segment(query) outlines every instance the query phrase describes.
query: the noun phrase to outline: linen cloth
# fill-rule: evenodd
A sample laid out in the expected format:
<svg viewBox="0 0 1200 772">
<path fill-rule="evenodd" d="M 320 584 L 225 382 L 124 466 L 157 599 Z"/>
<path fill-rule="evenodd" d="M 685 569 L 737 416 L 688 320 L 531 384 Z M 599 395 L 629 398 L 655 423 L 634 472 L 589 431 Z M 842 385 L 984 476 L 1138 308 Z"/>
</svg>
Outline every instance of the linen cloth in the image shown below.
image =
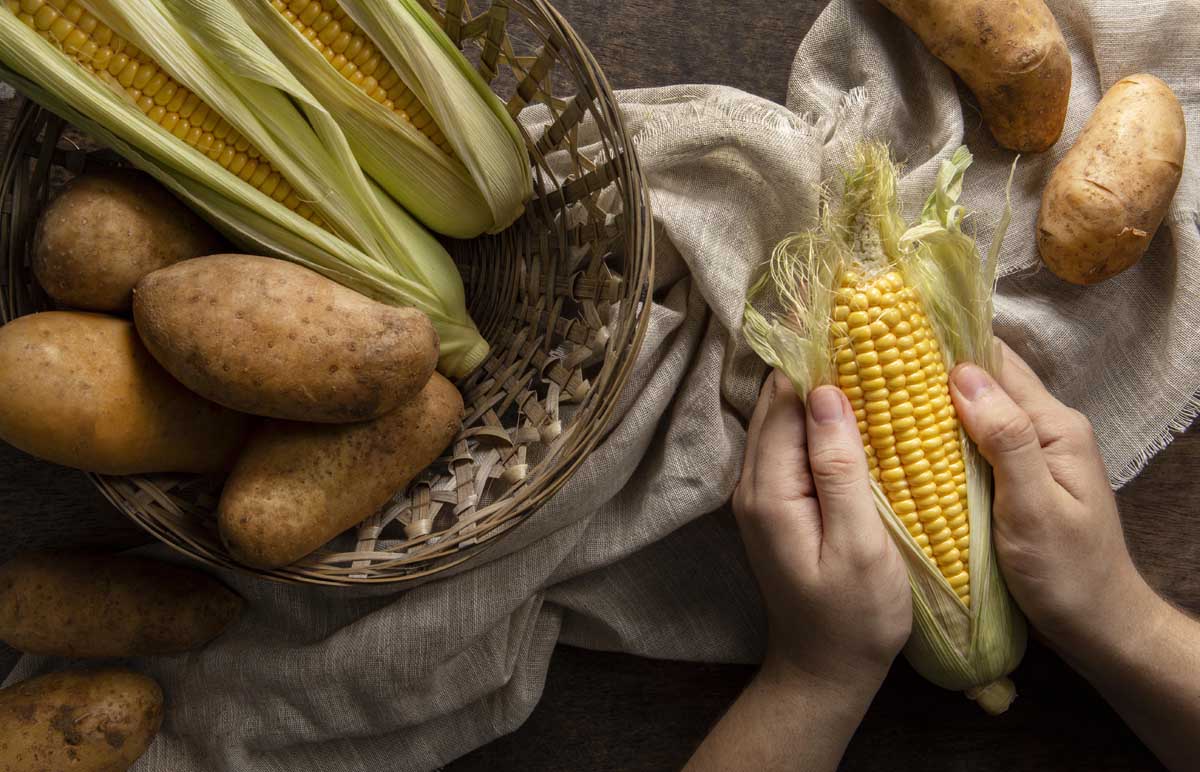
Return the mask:
<svg viewBox="0 0 1200 772">
<path fill-rule="evenodd" d="M 1000 215 L 1012 154 L 999 149 L 949 72 L 893 16 L 868 0 L 834 0 L 820 17 L 795 56 L 786 108 L 721 86 L 679 86 L 618 94 L 653 194 L 658 256 L 657 283 L 649 332 L 607 439 L 556 497 L 467 570 L 399 594 L 375 596 L 272 584 L 229 573 L 222 578 L 250 601 L 248 611 L 235 628 L 200 653 L 131 663 L 163 683 L 169 700 L 163 732 L 135 769 L 180 772 L 430 770 L 518 726 L 535 707 L 555 642 L 665 658 L 753 663 L 760 655 L 764 634 L 761 604 L 732 521 L 723 508 L 738 479 L 746 423 L 765 371 L 738 336 L 745 287 L 779 238 L 813 223 L 820 183 L 834 174 L 861 138 L 885 138 L 909 167 L 901 188 L 910 213 L 916 213 L 941 161 L 965 140 L 977 156 L 962 195 L 984 248 Z M 1021 159 L 1012 190 L 1014 217 L 1003 251 L 996 329 L 1043 375 L 1055 393 L 1093 419 L 1114 486 L 1126 481 L 1196 415 L 1200 375 L 1200 55 L 1200 6 L 1188 0 L 1048 0 L 1071 46 L 1074 70 L 1070 116 L 1062 139 L 1050 153 Z M 1100 287 L 1072 288 L 1040 269 L 1033 233 L 1041 188 L 1106 88 L 1124 75 L 1149 71 L 1169 82 L 1184 105 L 1190 139 L 1183 183 L 1149 254 L 1139 265 Z M 62 667 L 64 662 L 25 657 L 9 680 Z"/>
</svg>

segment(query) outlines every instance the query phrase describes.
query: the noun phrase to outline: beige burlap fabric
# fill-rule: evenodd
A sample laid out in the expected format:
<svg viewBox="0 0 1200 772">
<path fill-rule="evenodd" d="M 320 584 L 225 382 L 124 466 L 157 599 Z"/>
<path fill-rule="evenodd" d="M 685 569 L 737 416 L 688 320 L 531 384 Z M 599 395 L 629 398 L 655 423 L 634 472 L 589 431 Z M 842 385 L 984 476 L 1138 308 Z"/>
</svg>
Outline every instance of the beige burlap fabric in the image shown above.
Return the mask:
<svg viewBox="0 0 1200 772">
<path fill-rule="evenodd" d="M 232 573 L 224 578 L 250 600 L 250 610 L 234 630 L 200 653 L 132 664 L 163 682 L 170 701 L 163 733 L 136 769 L 179 772 L 428 770 L 520 725 L 539 696 L 555 641 L 657 657 L 744 662 L 759 656 L 763 630 L 759 599 L 729 516 L 718 513 L 738 478 L 746 420 L 764 372 L 737 336 L 747 279 L 780 237 L 812 223 L 819 182 L 833 172 L 860 137 L 885 137 L 910 167 L 902 186 L 910 207 L 929 189 L 937 163 L 965 138 L 978 157 L 963 194 L 984 244 L 998 216 L 1012 155 L 997 149 L 945 70 L 886 12 L 866 0 L 834 0 L 796 54 L 786 108 L 723 87 L 685 86 L 622 93 L 621 100 L 653 191 L 660 261 L 651 330 L 608 439 L 558 496 L 488 554 L 489 562 L 399 595 L 369 597 L 260 583 Z M 1054 152 L 1021 160 L 1013 190 L 1014 221 L 1004 249 L 996 328 L 1042 373 L 1057 394 L 1093 418 L 1115 485 L 1129 479 L 1195 412 L 1200 376 L 1200 158 L 1195 151 L 1200 134 L 1200 6 L 1190 0 L 1120 1 L 1050 0 L 1073 49 L 1075 80 L 1067 132 Z M 1123 75 L 1150 70 L 1170 83 L 1184 103 L 1191 139 L 1185 179 L 1151 253 L 1138 267 L 1099 287 L 1077 290 L 1040 271 L 1031 230 L 1042 184 L 1106 88 Z M 25 658 L 11 679 L 62 666 L 63 662 Z"/>
</svg>

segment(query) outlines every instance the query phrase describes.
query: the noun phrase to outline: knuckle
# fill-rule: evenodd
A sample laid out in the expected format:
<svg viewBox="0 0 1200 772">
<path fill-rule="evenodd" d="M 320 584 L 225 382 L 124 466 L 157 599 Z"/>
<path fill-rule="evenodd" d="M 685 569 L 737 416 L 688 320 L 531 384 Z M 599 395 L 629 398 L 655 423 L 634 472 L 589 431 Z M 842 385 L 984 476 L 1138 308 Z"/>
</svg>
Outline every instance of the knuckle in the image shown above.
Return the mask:
<svg viewBox="0 0 1200 772">
<path fill-rule="evenodd" d="M 1084 414 L 1077 410 L 1071 409 L 1069 412 L 1069 425 L 1072 435 L 1076 438 L 1084 442 L 1094 442 L 1095 438 L 1094 428 L 1089 418 Z"/>
<path fill-rule="evenodd" d="M 853 552 L 850 556 L 850 561 L 852 565 L 859 573 L 871 571 L 885 563 L 889 556 L 889 550 L 890 544 L 886 541 L 888 537 L 884 533 L 881 538 L 874 538 L 864 539 Z"/>
<path fill-rule="evenodd" d="M 814 480 L 819 488 L 826 490 L 836 489 L 852 485 L 863 464 L 850 449 L 838 447 L 819 451 L 813 454 L 810 459 L 810 466 Z"/>
<path fill-rule="evenodd" d="M 786 527 L 795 521 L 796 511 L 784 502 L 772 500 L 761 500 L 739 521 L 739 525 L 757 533 L 768 535 L 778 533 L 781 527 Z"/>
<path fill-rule="evenodd" d="M 733 509 L 735 518 L 741 525 L 752 524 L 761 524 L 778 518 L 781 511 L 784 507 L 783 503 L 773 498 L 760 495 L 753 489 L 745 486 L 740 486 L 735 492 L 733 500 Z"/>
<path fill-rule="evenodd" d="M 986 432 L 982 444 L 988 447 L 992 451 L 1003 454 L 1013 452 L 1038 442 L 1036 431 L 1029 417 L 1020 411 L 1014 411 L 998 418 Z"/>
</svg>

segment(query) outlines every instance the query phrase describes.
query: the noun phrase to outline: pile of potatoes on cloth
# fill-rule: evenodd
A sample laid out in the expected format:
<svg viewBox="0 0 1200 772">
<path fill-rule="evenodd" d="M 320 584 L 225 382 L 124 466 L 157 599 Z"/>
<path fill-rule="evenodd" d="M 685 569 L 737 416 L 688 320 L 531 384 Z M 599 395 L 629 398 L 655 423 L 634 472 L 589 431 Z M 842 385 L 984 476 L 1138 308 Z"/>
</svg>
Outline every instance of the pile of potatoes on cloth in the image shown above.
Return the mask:
<svg viewBox="0 0 1200 772">
<path fill-rule="evenodd" d="M 176 655 L 201 647 L 235 623 L 243 607 L 243 599 L 205 572 L 136 556 L 87 554 L 74 552 L 30 552 L 17 556 L 0 567 L 0 640 L 24 653 L 80 659 L 102 659 Z M 159 729 L 164 713 L 164 695 L 156 681 L 125 668 L 104 667 L 96 669 L 74 669 L 35 677 L 0 690 L 0 772 L 71 771 L 104 772 L 128 769 L 147 749 Z"/>
<path fill-rule="evenodd" d="M 1182 109 L 1173 91 L 1153 74 L 1132 74 L 1117 81 L 1103 97 L 1071 148 L 1052 173 L 1044 189 L 1037 227 L 1037 244 L 1045 266 L 1063 280 L 1082 286 L 1104 281 L 1136 264 L 1148 249 L 1180 182 L 1186 149 L 1186 129 Z M 1051 12 L 1042 0 L 879 0 L 914 31 L 928 49 L 958 75 L 977 98 L 986 125 L 1000 146 L 1022 153 L 1045 152 L 1058 142 L 1067 116 L 1072 73 L 1069 49 Z"/>
<path fill-rule="evenodd" d="M 226 476 L 218 510 L 219 531 L 231 554 L 247 565 L 270 569 L 292 564 L 371 515 L 438 457 L 459 430 L 464 403 L 456 388 L 435 371 L 440 346 L 432 324 L 422 313 L 376 302 L 298 265 L 264 257 L 225 253 L 221 237 L 147 177 L 130 169 L 113 169 L 79 176 L 46 208 L 34 239 L 34 276 L 61 310 L 31 314 L 0 328 L 0 438 L 40 458 L 100 474 L 194 473 Z M 25 653 L 87 659 L 175 655 L 203 646 L 235 622 L 244 603 L 235 593 L 199 570 L 129 556 L 39 552 L 19 556 L 0 568 L 0 640 Z M 1146 251 L 1179 184 L 1185 152 L 1183 111 L 1169 87 L 1151 74 L 1134 74 L 1113 85 L 1046 184 L 1035 235 L 1044 263 L 1054 274 L 1077 285 L 1101 282 L 1134 265 Z M 970 87 L 998 144 L 1019 152 L 1043 152 L 1056 144 L 1063 129 L 1071 86 L 1071 62 L 1060 29 L 1042 0 L 880 0 Z M 162 722 L 164 695 L 151 679 L 123 668 L 55 672 L 0 690 L 0 770 L 124 770 L 146 750 Z"/>
</svg>

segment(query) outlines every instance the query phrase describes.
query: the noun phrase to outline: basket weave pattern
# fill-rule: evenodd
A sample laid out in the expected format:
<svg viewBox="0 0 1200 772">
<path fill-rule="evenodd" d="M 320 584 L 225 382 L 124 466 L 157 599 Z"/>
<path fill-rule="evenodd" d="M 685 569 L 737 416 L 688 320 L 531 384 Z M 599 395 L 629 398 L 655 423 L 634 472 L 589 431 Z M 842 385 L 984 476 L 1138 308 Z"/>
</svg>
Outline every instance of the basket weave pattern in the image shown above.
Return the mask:
<svg viewBox="0 0 1200 772">
<path fill-rule="evenodd" d="M 648 195 L 609 87 L 587 49 L 546 0 L 498 0 L 475 15 L 462 0 L 421 1 L 462 49 L 515 116 L 530 104 L 545 112 L 549 123 L 525 139 L 534 165 L 534 197 L 516 225 L 496 236 L 447 244 L 464 276 L 471 313 L 493 350 L 482 366 L 458 384 L 466 404 L 464 427 L 445 455 L 355 532 L 289 568 L 254 572 L 277 580 L 336 585 L 403 582 L 440 572 L 475 557 L 558 490 L 603 436 L 642 339 L 648 319 L 653 253 Z M 27 102 L 14 121 L 0 172 L 0 282 L 0 311 L 5 319 L 52 307 L 31 276 L 29 243 L 39 214 L 52 192 L 71 176 L 94 166 L 120 162 L 110 151 L 88 149 L 91 144 L 56 117 Z M 157 538 L 208 565 L 237 567 L 217 536 L 214 513 L 222 481 L 184 476 L 91 477 L 110 501 Z M 600 152 L 581 153 L 579 125 L 590 117 L 587 141 Z"/>
</svg>

